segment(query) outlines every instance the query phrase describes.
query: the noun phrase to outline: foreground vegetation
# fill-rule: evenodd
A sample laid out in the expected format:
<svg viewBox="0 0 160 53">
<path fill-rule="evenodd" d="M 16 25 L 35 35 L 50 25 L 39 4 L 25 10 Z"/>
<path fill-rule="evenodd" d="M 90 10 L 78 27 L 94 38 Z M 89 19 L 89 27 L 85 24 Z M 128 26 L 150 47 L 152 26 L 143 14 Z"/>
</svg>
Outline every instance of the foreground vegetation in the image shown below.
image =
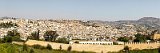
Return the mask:
<svg viewBox="0 0 160 53">
<path fill-rule="evenodd" d="M 127 53 L 159 53 L 158 50 L 159 49 L 146 49 L 142 50 L 131 50 Z M 126 53 L 128 52 L 120 51 L 118 52 L 108 52 L 111 53 Z"/>
<path fill-rule="evenodd" d="M 45 47 L 43 46 L 38 45 L 28 46 L 24 44 L 25 45 L 19 45 L 8 43 L 1 43 L 0 45 L 0 49 L 1 53 L 95 53 L 93 52 L 83 52 L 85 51 L 80 52 L 76 51 L 67 50 L 55 49 L 57 50 L 50 48 L 50 46 Z M 143 50 L 128 50 L 127 52 L 122 50 L 123 51 L 115 52 L 108 52 L 111 53 L 158 53 L 159 51 L 159 49 L 145 49 Z M 127 50 L 126 48 L 125 50 Z"/>
<path fill-rule="evenodd" d="M 83 52 L 73 51 L 59 50 L 60 49 L 55 50 L 49 47 L 37 46 L 39 47 L 33 46 L 22 45 L 24 46 L 20 45 L 19 45 L 8 43 L 1 43 L 0 46 L 0 50 L 1 52 L 0 53 L 95 53 L 93 52 L 85 52 L 81 51 Z"/>
<path fill-rule="evenodd" d="M 6 35 L 2 38 L 0 38 L 0 53 L 93 53 L 95 52 L 90 52 L 80 51 L 82 52 L 76 51 L 72 51 L 72 47 L 70 45 L 67 50 L 62 50 L 62 49 L 61 45 L 59 49 L 52 49 L 52 46 L 48 44 L 46 47 L 39 45 L 28 46 L 24 44 L 22 45 L 20 45 L 12 44 L 12 41 L 21 42 L 25 43 L 24 39 L 23 41 L 22 39 L 21 41 L 20 34 L 15 28 L 14 30 L 8 31 L 7 34 L 8 35 Z M 60 35 L 56 34 L 56 31 L 47 31 L 44 36 L 45 37 L 45 41 L 57 42 L 62 43 L 68 43 L 68 40 L 65 38 L 58 38 L 56 41 L 56 38 Z M 28 38 L 30 38 L 36 40 L 40 40 L 39 37 L 39 29 L 38 31 L 31 34 L 32 36 Z"/>
<path fill-rule="evenodd" d="M 111 53 L 160 53 L 160 48 L 154 49 L 149 49 L 137 50 L 129 50 L 129 47 L 127 46 L 125 46 L 124 49 L 118 52 L 108 52 Z"/>
</svg>

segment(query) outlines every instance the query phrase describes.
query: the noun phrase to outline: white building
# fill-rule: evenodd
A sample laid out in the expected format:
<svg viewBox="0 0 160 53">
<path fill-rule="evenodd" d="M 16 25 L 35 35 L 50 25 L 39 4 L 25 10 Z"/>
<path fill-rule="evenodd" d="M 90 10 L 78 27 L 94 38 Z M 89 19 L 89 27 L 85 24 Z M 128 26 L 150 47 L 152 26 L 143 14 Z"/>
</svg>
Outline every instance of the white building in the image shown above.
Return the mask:
<svg viewBox="0 0 160 53">
<path fill-rule="evenodd" d="M 79 44 L 93 44 L 106 45 L 113 45 L 113 42 L 100 41 L 79 41 Z"/>
</svg>

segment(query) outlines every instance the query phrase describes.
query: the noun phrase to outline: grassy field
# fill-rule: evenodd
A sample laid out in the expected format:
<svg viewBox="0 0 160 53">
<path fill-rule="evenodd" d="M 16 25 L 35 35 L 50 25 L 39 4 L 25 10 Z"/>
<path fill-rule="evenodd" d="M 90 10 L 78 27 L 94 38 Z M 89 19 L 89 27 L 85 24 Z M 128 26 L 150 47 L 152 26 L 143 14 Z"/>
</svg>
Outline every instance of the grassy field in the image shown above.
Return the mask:
<svg viewBox="0 0 160 53">
<path fill-rule="evenodd" d="M 52 49 L 54 50 L 44 49 L 35 49 L 34 47 L 28 46 L 24 48 L 24 46 L 20 45 L 13 44 L 9 43 L 0 43 L 0 53 L 95 53 L 93 52 L 89 52 L 81 51 L 83 52 L 75 51 L 70 51 L 62 50 L 58 50 Z M 143 50 L 130 50 L 129 53 L 158 53 L 158 49 L 145 49 Z M 118 52 L 108 52 L 111 53 L 126 53 L 124 51 L 120 51 Z"/>
<path fill-rule="evenodd" d="M 19 45 L 8 43 L 0 43 L 0 53 L 95 53 L 93 52 L 87 52 L 81 51 L 83 52 L 73 51 L 59 50 L 55 50 L 41 49 L 36 49 L 30 46 L 31 47 L 27 46 L 27 49 L 23 48 L 25 46 Z"/>
</svg>

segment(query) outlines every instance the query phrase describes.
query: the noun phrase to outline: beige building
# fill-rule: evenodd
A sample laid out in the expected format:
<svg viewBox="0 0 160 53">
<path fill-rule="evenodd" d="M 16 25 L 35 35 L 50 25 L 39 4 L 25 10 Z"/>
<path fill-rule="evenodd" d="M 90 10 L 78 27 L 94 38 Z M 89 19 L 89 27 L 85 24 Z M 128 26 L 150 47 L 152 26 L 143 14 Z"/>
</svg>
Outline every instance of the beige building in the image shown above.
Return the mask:
<svg viewBox="0 0 160 53">
<path fill-rule="evenodd" d="M 160 39 L 160 34 L 154 34 L 153 39 L 156 40 Z"/>
</svg>

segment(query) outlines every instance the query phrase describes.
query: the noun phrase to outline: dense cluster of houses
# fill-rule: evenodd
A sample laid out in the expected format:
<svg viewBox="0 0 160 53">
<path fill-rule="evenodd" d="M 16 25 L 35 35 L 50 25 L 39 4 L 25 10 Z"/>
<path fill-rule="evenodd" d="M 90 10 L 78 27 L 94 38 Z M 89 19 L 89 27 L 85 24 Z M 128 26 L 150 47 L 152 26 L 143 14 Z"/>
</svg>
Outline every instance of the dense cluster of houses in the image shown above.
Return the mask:
<svg viewBox="0 0 160 53">
<path fill-rule="evenodd" d="M 44 36 L 45 31 L 50 30 L 56 31 L 60 36 L 58 37 L 65 37 L 69 36 L 74 40 L 96 41 L 115 41 L 117 37 L 126 36 L 132 36 L 137 33 L 137 32 L 134 25 L 122 25 L 125 26 L 120 29 L 118 29 L 109 25 L 104 25 L 96 27 L 92 26 L 86 26 L 81 23 L 83 21 L 77 20 L 39 20 L 23 19 L 0 19 L 0 23 L 12 22 L 17 24 L 18 26 L 19 27 L 4 28 L 0 28 L 0 36 L 2 37 L 6 35 L 7 31 L 9 31 L 15 29 L 21 34 L 22 39 L 26 39 L 29 36 L 31 36 L 31 33 L 39 30 L 40 32 L 40 39 L 43 39 L 43 34 Z M 104 42 L 103 44 L 108 44 L 108 42 Z"/>
</svg>

